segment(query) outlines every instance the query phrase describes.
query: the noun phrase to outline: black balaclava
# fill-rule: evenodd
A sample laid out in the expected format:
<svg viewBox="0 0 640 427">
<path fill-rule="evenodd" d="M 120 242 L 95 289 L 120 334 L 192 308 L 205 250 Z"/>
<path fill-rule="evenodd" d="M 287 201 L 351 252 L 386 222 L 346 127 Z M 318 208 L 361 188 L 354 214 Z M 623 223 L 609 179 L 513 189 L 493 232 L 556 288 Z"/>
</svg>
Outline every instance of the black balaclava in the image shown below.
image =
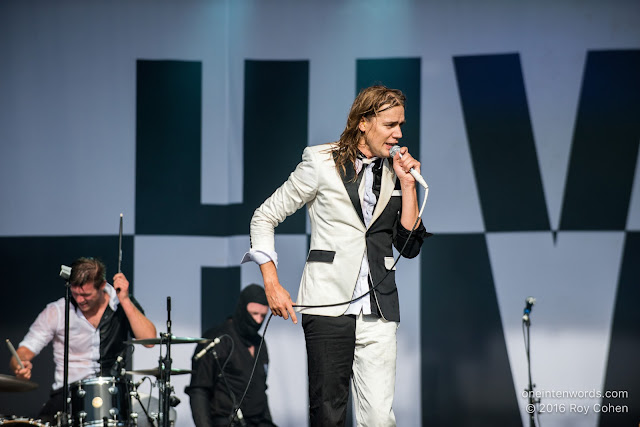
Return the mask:
<svg viewBox="0 0 640 427">
<path fill-rule="evenodd" d="M 247 310 L 247 304 L 253 302 L 268 306 L 266 295 L 263 287 L 255 284 L 251 284 L 242 290 L 240 294 L 236 309 L 232 317 L 234 326 L 241 338 L 243 342 L 247 347 L 260 345 L 261 336 L 258 333 L 262 323 L 256 322 Z"/>
</svg>

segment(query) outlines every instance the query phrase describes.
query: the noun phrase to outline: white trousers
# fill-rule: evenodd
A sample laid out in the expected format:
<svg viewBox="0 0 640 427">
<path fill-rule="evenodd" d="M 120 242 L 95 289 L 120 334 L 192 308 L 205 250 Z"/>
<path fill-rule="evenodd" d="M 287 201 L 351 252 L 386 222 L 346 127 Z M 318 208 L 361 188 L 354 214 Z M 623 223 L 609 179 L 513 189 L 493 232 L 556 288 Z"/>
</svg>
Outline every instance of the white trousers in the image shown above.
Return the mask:
<svg viewBox="0 0 640 427">
<path fill-rule="evenodd" d="M 396 336 L 399 323 L 385 320 L 374 316 L 360 314 L 356 320 L 356 337 L 354 358 L 352 372 L 352 394 L 358 427 L 396 427 L 396 422 L 392 407 L 395 387 L 397 343 Z"/>
</svg>

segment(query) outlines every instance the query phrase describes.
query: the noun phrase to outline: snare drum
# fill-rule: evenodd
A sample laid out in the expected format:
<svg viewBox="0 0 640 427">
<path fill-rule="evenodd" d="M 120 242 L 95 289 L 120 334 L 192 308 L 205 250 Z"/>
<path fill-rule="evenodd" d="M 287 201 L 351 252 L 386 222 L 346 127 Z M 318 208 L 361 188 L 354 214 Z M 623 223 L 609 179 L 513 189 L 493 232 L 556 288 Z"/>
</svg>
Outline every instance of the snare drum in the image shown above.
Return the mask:
<svg viewBox="0 0 640 427">
<path fill-rule="evenodd" d="M 129 416 L 131 411 L 130 384 L 124 379 L 112 377 L 98 377 L 79 381 L 70 385 L 71 409 L 72 419 L 74 427 L 93 426 L 129 426 Z"/>
</svg>

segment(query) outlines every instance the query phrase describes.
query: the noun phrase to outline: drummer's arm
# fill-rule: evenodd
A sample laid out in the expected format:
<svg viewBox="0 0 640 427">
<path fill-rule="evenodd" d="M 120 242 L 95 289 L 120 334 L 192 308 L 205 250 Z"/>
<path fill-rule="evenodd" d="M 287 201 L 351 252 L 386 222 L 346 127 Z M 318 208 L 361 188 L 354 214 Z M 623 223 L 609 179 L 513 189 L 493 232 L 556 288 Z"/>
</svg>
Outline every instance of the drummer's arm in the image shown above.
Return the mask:
<svg viewBox="0 0 640 427">
<path fill-rule="evenodd" d="M 31 377 L 32 365 L 31 361 L 36 355 L 36 354 L 24 346 L 20 346 L 16 351 L 24 367 L 25 368 L 20 368 L 19 364 L 15 357 L 12 356 L 10 360 L 10 366 L 15 375 L 19 378 L 29 380 Z"/>
<path fill-rule="evenodd" d="M 152 322 L 135 306 L 131 300 L 127 297 L 126 299 L 121 299 L 120 302 L 129 322 L 133 334 L 136 339 L 143 339 L 156 338 L 157 334 L 156 329 Z M 150 345 L 145 345 L 145 347 L 154 347 L 151 343 Z"/>
<path fill-rule="evenodd" d="M 124 274 L 119 273 L 114 276 L 113 285 L 117 292 L 118 298 L 130 324 L 133 334 L 136 339 L 144 339 L 155 338 L 157 333 L 156 329 L 152 322 L 138 309 L 129 296 L 129 283 Z M 145 345 L 145 347 L 153 347 L 153 345 Z"/>
<path fill-rule="evenodd" d="M 142 314 L 138 308 L 127 298 L 127 303 L 120 301 L 131 326 L 133 334 L 136 339 L 141 339 L 156 338 L 157 334 L 156 329 L 152 322 Z M 149 348 L 154 344 L 144 345 Z"/>
</svg>

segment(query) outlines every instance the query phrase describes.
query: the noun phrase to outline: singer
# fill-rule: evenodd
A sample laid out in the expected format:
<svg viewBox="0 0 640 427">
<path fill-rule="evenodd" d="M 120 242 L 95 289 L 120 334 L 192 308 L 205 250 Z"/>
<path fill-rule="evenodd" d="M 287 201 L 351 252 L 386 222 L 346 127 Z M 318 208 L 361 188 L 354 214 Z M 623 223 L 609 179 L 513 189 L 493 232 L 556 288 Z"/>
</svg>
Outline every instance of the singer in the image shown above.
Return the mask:
<svg viewBox="0 0 640 427">
<path fill-rule="evenodd" d="M 124 342 L 131 335 L 138 339 L 156 337 L 156 328 L 144 315 L 141 307 L 129 292 L 129 282 L 122 273 L 115 274 L 113 286 L 106 282 L 106 268 L 102 262 L 94 258 L 80 258 L 73 262 L 70 280 L 71 305 L 69 319 L 69 384 L 76 381 L 97 376 L 109 376 L 118 355 L 122 355 L 126 349 Z M 55 422 L 54 415 L 63 409 L 63 396 L 62 392 L 64 369 L 65 299 L 62 298 L 47 305 L 31 326 L 27 334 L 19 345 L 17 352 L 25 368 L 21 370 L 15 358 L 11 358 L 10 365 L 16 376 L 27 380 L 31 378 L 32 360 L 53 340 L 53 356 L 56 367 L 55 376 L 50 399 L 42 408 L 38 417 L 45 422 Z"/>
<path fill-rule="evenodd" d="M 219 326 L 208 330 L 202 336 L 212 339 L 219 338 L 219 343 L 209 350 L 200 358 L 195 358 L 208 344 L 199 344 L 194 352 L 191 381 L 185 392 L 189 395 L 193 419 L 196 427 L 223 427 L 236 426 L 259 427 L 275 427 L 271 418 L 266 391 L 267 368 L 269 360 L 265 341 L 258 357 L 258 363 L 246 397 L 241 406 L 243 419 L 229 419 L 247 386 L 261 338 L 258 332 L 268 311 L 267 301 L 264 290 L 261 286 L 253 284 L 246 287 L 241 293 L 234 314 Z"/>
<path fill-rule="evenodd" d="M 400 318 L 398 295 L 395 281 L 393 245 L 400 251 L 406 245 L 402 255 L 408 258 L 417 256 L 427 232 L 418 217 L 416 182 L 410 171 L 420 172 L 420 163 L 410 155 L 406 147 L 390 159 L 390 149 L 399 144 L 405 119 L 405 97 L 401 91 L 380 86 L 373 86 L 360 91 L 351 107 L 345 128 L 338 142 L 305 148 L 301 162 L 283 185 L 274 192 L 255 212 L 251 221 L 251 248 L 242 260 L 259 263 L 270 308 L 274 314 L 297 323 L 295 306 L 334 305 L 322 307 L 296 307 L 302 315 L 308 358 L 310 426 L 344 426 L 351 378 L 357 426 L 396 426 L 392 407 L 395 385 L 396 359 L 396 333 Z M 304 205 L 308 207 L 312 232 L 309 251 L 295 305 L 278 280 L 273 228 Z M 362 298 L 354 300 L 377 285 L 374 291 Z M 417 221 L 417 228 L 410 233 Z"/>
</svg>

